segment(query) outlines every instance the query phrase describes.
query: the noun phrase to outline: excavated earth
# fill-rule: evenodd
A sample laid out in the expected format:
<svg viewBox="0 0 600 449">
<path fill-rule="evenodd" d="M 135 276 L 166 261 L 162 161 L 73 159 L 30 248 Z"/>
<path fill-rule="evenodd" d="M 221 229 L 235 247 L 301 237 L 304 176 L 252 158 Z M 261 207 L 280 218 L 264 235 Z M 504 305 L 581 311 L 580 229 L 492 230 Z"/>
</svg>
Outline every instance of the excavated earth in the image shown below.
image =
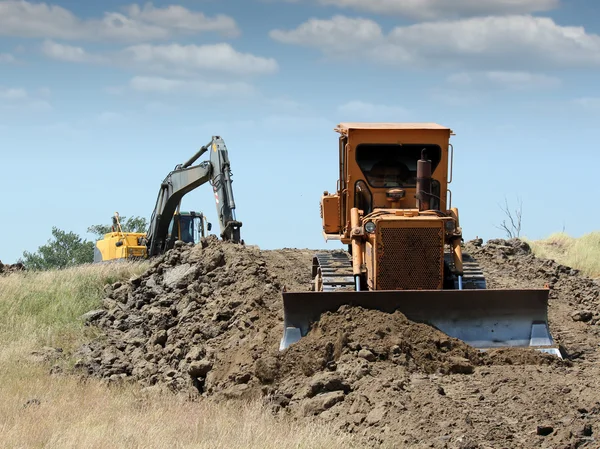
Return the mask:
<svg viewBox="0 0 600 449">
<path fill-rule="evenodd" d="M 12 272 L 24 271 L 25 269 L 24 265 L 22 263 L 8 264 L 3 264 L 0 260 L 0 275 L 5 274 L 14 273 Z"/>
<path fill-rule="evenodd" d="M 576 270 L 534 257 L 526 243 L 516 240 L 471 241 L 464 248 L 481 263 L 490 288 L 551 287 L 549 314 L 551 331 L 563 350 L 564 359 L 528 350 L 499 350 L 483 353 L 424 324 L 412 322 L 398 312 L 392 314 L 346 306 L 323 315 L 308 335 L 285 351 L 277 350 L 282 333 L 281 291 L 309 291 L 313 251 L 293 249 L 266 251 L 254 246 L 230 245 L 210 236 L 197 246 L 179 245 L 155 261 L 143 276 L 106 287 L 105 307 L 85 314 L 86 322 L 100 329 L 100 336 L 80 349 L 76 369 L 111 382 L 134 380 L 149 388 L 166 388 L 208 400 L 234 400 L 259 398 L 275 413 L 296 419 L 322 421 L 355 435 L 364 446 L 434 448 L 553 448 L 600 447 L 600 283 L 580 275 Z"/>
</svg>

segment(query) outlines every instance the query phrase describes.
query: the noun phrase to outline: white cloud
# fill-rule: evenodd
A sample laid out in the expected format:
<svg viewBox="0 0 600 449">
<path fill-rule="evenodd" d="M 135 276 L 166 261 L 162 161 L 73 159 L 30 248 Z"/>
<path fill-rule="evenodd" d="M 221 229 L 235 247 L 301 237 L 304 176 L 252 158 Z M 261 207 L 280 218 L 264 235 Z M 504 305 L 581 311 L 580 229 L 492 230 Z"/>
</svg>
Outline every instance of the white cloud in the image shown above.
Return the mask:
<svg viewBox="0 0 600 449">
<path fill-rule="evenodd" d="M 330 20 L 311 19 L 291 31 L 275 30 L 270 31 L 270 38 L 283 43 L 300 45 L 319 48 L 326 54 L 346 53 L 350 54 L 356 51 L 364 51 L 374 44 L 382 44 L 385 40 L 381 28 L 375 21 L 358 18 L 352 18 L 337 15 Z"/>
<path fill-rule="evenodd" d="M 179 70 L 196 71 L 205 70 L 237 74 L 266 74 L 275 72 L 279 69 L 275 59 L 256 56 L 252 54 L 238 52 L 231 45 L 224 43 L 199 46 L 174 44 L 166 45 L 153 45 L 145 44 L 128 47 L 123 52 L 127 60 L 133 63 L 145 66 L 154 70 L 166 72 L 175 72 Z"/>
<path fill-rule="evenodd" d="M 473 76 L 470 74 L 466 72 L 462 72 L 460 73 L 455 73 L 449 76 L 447 80 L 450 84 L 465 86 L 469 85 L 473 83 Z"/>
<path fill-rule="evenodd" d="M 129 16 L 134 19 L 153 24 L 168 29 L 189 33 L 207 32 L 209 31 L 218 32 L 226 36 L 234 37 L 239 35 L 239 30 L 233 18 L 221 14 L 209 19 L 203 14 L 199 12 L 195 13 L 181 6 L 175 5 L 171 5 L 164 8 L 156 8 L 150 3 L 141 8 L 137 5 L 133 5 L 129 7 Z"/>
<path fill-rule="evenodd" d="M 42 53 L 49 58 L 67 62 L 101 62 L 105 60 L 101 57 L 87 53 L 83 48 L 69 45 L 61 44 L 47 40 L 42 45 Z"/>
<path fill-rule="evenodd" d="M 151 101 L 145 105 L 144 110 L 149 113 L 154 114 L 168 114 L 176 112 L 177 108 L 171 104 L 166 103 L 158 101 Z"/>
<path fill-rule="evenodd" d="M 570 27 L 557 25 L 552 19 L 528 16 L 486 17 L 423 23 L 395 28 L 385 36 L 377 22 L 366 19 L 353 19 L 337 15 L 330 20 L 311 19 L 292 30 L 274 30 L 269 34 L 273 39 L 285 43 L 315 47 L 331 57 L 351 56 L 355 59 L 366 58 L 383 64 L 408 66 L 474 67 L 507 70 L 522 70 L 526 67 L 555 67 L 600 66 L 600 35 L 587 33 L 583 27 Z"/>
<path fill-rule="evenodd" d="M 16 61 L 16 59 L 12 54 L 4 53 L 0 53 L 0 63 L 12 63 Z"/>
<path fill-rule="evenodd" d="M 523 71 L 489 71 L 487 72 L 461 72 L 450 75 L 447 79 L 449 84 L 459 87 L 484 88 L 494 87 L 514 90 L 531 89 L 543 89 L 554 88 L 560 86 L 561 80 L 557 78 L 543 74 Z"/>
<path fill-rule="evenodd" d="M 515 14 L 525 14 L 534 12 L 551 10 L 559 6 L 559 0 L 318 0 L 318 3 L 373 13 L 388 15 L 391 14 L 423 20 L 480 16 Z"/>
<path fill-rule="evenodd" d="M 471 106 L 479 104 L 483 102 L 483 100 L 487 98 L 489 94 L 485 92 L 467 91 L 443 87 L 437 87 L 429 90 L 429 97 L 434 101 L 449 106 Z"/>
<path fill-rule="evenodd" d="M 580 97 L 582 98 L 578 98 L 573 101 L 576 105 L 582 107 L 586 109 L 597 111 L 600 111 L 600 97 Z"/>
<path fill-rule="evenodd" d="M 0 87 L 0 110 L 19 111 L 44 112 L 52 109 L 51 105 L 48 102 L 30 94 L 26 89 L 20 88 L 4 88 Z"/>
<path fill-rule="evenodd" d="M 28 98 L 28 94 L 26 90 L 21 88 L 6 88 L 4 89 L 0 89 L 0 99 L 7 100 L 19 100 Z"/>
<path fill-rule="evenodd" d="M 560 79 L 546 75 L 527 72 L 523 72 L 517 71 L 513 72 L 505 71 L 494 71 L 485 73 L 485 77 L 491 82 L 504 87 L 511 89 L 547 88 L 553 88 L 558 87 L 561 83 Z"/>
<path fill-rule="evenodd" d="M 120 122 L 126 118 L 125 114 L 118 112 L 106 111 L 97 115 L 96 120 L 101 123 L 111 123 Z"/>
<path fill-rule="evenodd" d="M 351 101 L 339 106 L 337 109 L 338 114 L 342 115 L 341 121 L 360 121 L 364 120 L 384 122 L 389 121 L 404 121 L 410 116 L 410 112 L 405 108 L 398 106 L 392 106 L 381 104 L 376 104 L 359 101 Z"/>
<path fill-rule="evenodd" d="M 154 77 L 136 76 L 130 80 L 129 87 L 136 91 L 149 93 L 170 94 L 180 93 L 187 94 L 192 94 L 204 97 L 209 97 L 225 95 L 233 95 L 237 96 L 254 94 L 254 89 L 251 85 L 241 82 L 222 83 L 220 82 L 209 82 L 197 80 L 177 79 Z"/>
<path fill-rule="evenodd" d="M 141 8 L 136 5 L 130 6 L 126 13 L 114 12 L 106 12 L 101 19 L 81 19 L 64 7 L 42 3 L 34 3 L 23 0 L 0 0 L 0 35 L 22 37 L 35 37 L 70 40 L 74 39 L 124 41 L 141 41 L 166 39 L 176 34 L 195 34 L 203 32 L 218 32 L 227 36 L 237 35 L 239 31 L 234 20 L 222 15 L 210 18 L 199 12 L 194 12 L 180 6 L 168 6 L 164 8 L 155 8 L 150 3 Z"/>
<path fill-rule="evenodd" d="M 119 95 L 123 94 L 126 90 L 127 89 L 123 86 L 109 86 L 104 88 L 105 92 L 111 95 Z"/>
<path fill-rule="evenodd" d="M 84 48 L 61 44 L 46 40 L 42 46 L 42 51 L 47 57 L 63 61 L 85 63 L 83 62 L 104 63 L 164 74 L 171 74 L 188 76 L 200 72 L 208 72 L 223 73 L 235 75 L 251 75 L 275 73 L 278 69 L 278 64 L 274 59 L 257 56 L 249 53 L 243 53 L 236 50 L 229 44 L 225 43 L 202 45 L 182 45 L 178 44 L 160 45 L 142 44 L 130 46 L 119 51 L 100 55 L 87 52 Z"/>
</svg>

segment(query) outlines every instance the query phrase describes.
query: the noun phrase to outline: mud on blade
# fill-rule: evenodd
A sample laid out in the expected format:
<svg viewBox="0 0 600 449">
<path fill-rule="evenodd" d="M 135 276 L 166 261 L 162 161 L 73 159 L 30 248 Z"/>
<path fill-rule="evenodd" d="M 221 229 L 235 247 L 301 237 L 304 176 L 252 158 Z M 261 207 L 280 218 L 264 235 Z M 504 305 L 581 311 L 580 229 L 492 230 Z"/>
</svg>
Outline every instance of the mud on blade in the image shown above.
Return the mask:
<svg viewBox="0 0 600 449">
<path fill-rule="evenodd" d="M 280 344 L 280 350 L 285 349 L 307 334 L 312 323 L 318 320 L 320 315 L 327 311 L 335 311 L 342 305 L 360 306 L 364 308 L 380 310 L 389 313 L 399 310 L 410 320 L 431 325 L 450 336 L 462 340 L 472 346 L 483 350 L 492 348 L 511 347 L 533 348 L 556 355 L 560 357 L 560 353 L 550 334 L 547 317 L 548 289 L 500 290 L 424 290 L 344 292 L 283 292 L 284 320 L 284 334 Z"/>
</svg>

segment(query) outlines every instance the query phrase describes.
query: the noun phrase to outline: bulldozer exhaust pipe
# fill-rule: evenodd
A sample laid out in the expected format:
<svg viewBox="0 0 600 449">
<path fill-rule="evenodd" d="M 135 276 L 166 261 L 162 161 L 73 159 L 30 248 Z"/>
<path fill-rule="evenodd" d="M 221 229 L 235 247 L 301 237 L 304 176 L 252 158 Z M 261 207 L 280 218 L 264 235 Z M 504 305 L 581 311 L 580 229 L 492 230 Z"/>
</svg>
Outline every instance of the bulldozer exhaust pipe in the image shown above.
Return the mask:
<svg viewBox="0 0 600 449">
<path fill-rule="evenodd" d="M 432 177 L 431 161 L 426 159 L 425 150 L 422 150 L 421 159 L 417 161 L 417 173 L 416 192 L 417 203 L 416 205 L 419 211 L 423 211 L 430 210 L 431 188 L 431 175 Z"/>
</svg>

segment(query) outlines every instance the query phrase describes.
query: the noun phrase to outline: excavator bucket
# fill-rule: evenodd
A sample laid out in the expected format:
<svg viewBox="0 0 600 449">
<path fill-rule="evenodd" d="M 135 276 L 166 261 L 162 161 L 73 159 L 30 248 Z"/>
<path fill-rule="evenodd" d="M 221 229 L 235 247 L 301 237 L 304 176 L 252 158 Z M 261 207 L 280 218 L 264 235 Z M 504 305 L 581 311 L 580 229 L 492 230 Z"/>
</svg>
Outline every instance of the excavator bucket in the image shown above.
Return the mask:
<svg viewBox="0 0 600 449">
<path fill-rule="evenodd" d="M 558 347 L 554 342 L 550 333 L 547 319 L 548 289 L 526 289 L 520 290 L 498 289 L 482 290 L 425 290 L 379 291 L 283 292 L 284 324 L 284 334 L 280 344 L 280 350 L 284 350 L 307 334 L 312 323 L 318 320 L 320 315 L 327 311 L 335 311 L 342 305 L 359 306 L 368 309 L 375 309 L 390 313 L 399 310 L 410 320 L 431 325 L 447 335 L 461 340 L 474 347 L 482 350 L 507 347 L 532 348 L 561 357 Z"/>
</svg>

